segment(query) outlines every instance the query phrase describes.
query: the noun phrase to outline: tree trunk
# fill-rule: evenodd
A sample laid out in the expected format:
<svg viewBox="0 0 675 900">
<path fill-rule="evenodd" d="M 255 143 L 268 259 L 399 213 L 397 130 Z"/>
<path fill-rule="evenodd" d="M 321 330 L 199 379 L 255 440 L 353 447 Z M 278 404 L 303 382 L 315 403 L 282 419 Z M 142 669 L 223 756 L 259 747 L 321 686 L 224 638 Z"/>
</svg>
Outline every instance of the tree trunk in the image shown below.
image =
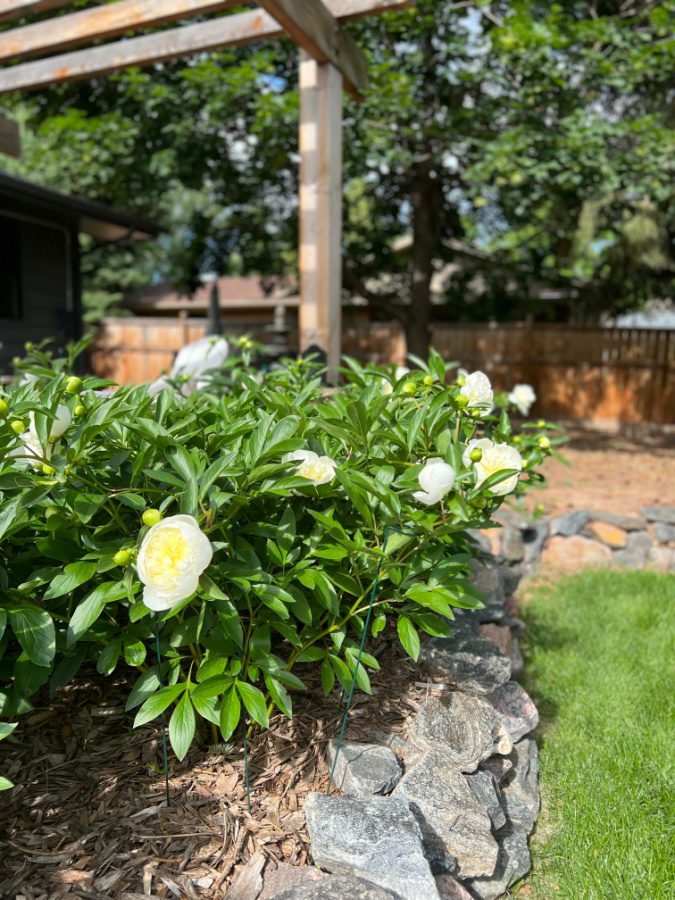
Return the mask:
<svg viewBox="0 0 675 900">
<path fill-rule="evenodd" d="M 412 238 L 411 305 L 406 318 L 405 328 L 407 352 L 425 358 L 428 354 L 430 339 L 431 305 L 431 286 L 434 258 L 438 250 L 441 213 L 443 198 L 441 185 L 431 173 L 430 161 L 417 164 L 411 183 L 410 193 L 412 212 Z"/>
</svg>

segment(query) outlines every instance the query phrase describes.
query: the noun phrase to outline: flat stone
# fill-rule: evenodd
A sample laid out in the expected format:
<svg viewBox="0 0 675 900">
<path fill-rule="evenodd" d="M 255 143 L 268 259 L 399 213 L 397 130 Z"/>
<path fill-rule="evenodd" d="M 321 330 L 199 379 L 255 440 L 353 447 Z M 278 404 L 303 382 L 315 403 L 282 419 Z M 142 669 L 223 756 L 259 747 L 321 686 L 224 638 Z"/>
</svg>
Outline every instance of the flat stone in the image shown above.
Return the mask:
<svg viewBox="0 0 675 900">
<path fill-rule="evenodd" d="M 500 716 L 490 704 L 481 698 L 459 692 L 452 692 L 443 701 L 433 697 L 427 701 L 411 724 L 409 737 L 413 743 L 426 750 L 441 750 L 457 769 L 464 772 L 474 772 L 480 762 L 497 753 L 505 755 L 512 751 L 512 742 Z"/>
<path fill-rule="evenodd" d="M 469 577 L 470 582 L 483 596 L 484 607 L 475 612 L 481 622 L 500 621 L 504 614 L 504 607 L 505 595 L 499 566 L 493 560 L 486 561 L 472 560 L 471 565 L 472 572 Z"/>
<path fill-rule="evenodd" d="M 651 522 L 661 522 L 666 524 L 675 525 L 675 506 L 670 505 L 666 506 L 652 506 L 644 508 L 641 510 L 644 517 Z"/>
<path fill-rule="evenodd" d="M 646 526 L 645 520 L 639 516 L 615 514 L 603 511 L 591 511 L 590 516 L 592 521 L 599 521 L 614 525 L 627 531 L 635 531 L 644 530 Z"/>
<path fill-rule="evenodd" d="M 314 863 L 332 873 L 362 878 L 407 900 L 418 900 L 423 897 L 438 900 L 438 892 L 422 848 L 422 832 L 404 797 L 336 797 L 312 792 L 305 802 L 305 812 Z"/>
<path fill-rule="evenodd" d="M 435 875 L 436 884 L 441 900 L 474 900 L 471 894 L 465 889 L 463 885 L 452 876 L 446 873 Z"/>
<path fill-rule="evenodd" d="M 522 826 L 529 833 L 533 828 L 540 809 L 540 797 L 538 784 L 539 766 L 538 749 L 535 740 L 526 738 L 516 744 L 510 756 L 513 766 L 513 773 L 502 787 L 502 797 L 508 819 L 513 822 Z"/>
<path fill-rule="evenodd" d="M 587 529 L 593 537 L 613 549 L 620 549 L 626 546 L 628 534 L 625 530 L 613 524 L 600 521 L 592 522 Z"/>
<path fill-rule="evenodd" d="M 675 548 L 672 548 L 660 546 L 651 548 L 648 555 L 648 565 L 661 571 L 666 571 L 675 570 Z"/>
<path fill-rule="evenodd" d="M 464 777 L 447 754 L 438 750 L 430 750 L 412 770 L 404 775 L 393 794 L 407 800 L 421 827 L 427 857 L 434 872 L 453 871 L 456 864 L 458 876 L 465 877 L 493 874 L 496 865 L 498 846 L 491 833 L 491 820 L 472 792 Z"/>
<path fill-rule="evenodd" d="M 480 769 L 488 772 L 492 774 L 500 785 L 510 778 L 510 774 L 513 770 L 513 760 L 508 756 L 494 755 L 481 763 Z"/>
<path fill-rule="evenodd" d="M 590 520 L 590 514 L 588 510 L 583 509 L 575 511 L 553 518 L 550 523 L 550 532 L 551 536 L 557 536 L 570 537 L 576 535 L 587 525 Z"/>
<path fill-rule="evenodd" d="M 325 880 L 331 877 L 312 866 L 295 866 L 285 862 L 275 862 L 270 861 L 265 868 L 263 879 L 263 890 L 257 900 L 271 900 L 284 892 L 288 895 L 289 889 L 303 887 L 309 883 Z M 298 895 L 290 893 L 290 898 Z"/>
<path fill-rule="evenodd" d="M 486 698 L 499 714 L 514 743 L 518 741 L 537 727 L 539 720 L 539 715 L 535 705 L 525 690 L 516 681 L 510 681 Z"/>
<path fill-rule="evenodd" d="M 468 886 L 472 892 L 472 896 L 487 900 L 494 900 L 501 896 L 530 870 L 531 863 L 527 839 L 527 832 L 520 826 L 513 824 L 509 832 L 499 839 L 499 850 L 498 859 L 495 871 L 491 877 L 474 879 L 469 882 Z"/>
<path fill-rule="evenodd" d="M 606 545 L 579 535 L 567 538 L 558 536 L 552 538 L 542 552 L 541 561 L 542 566 L 546 566 L 565 571 L 575 572 L 586 566 L 609 566 L 612 561 L 612 552 Z"/>
<path fill-rule="evenodd" d="M 505 656 L 510 656 L 513 643 L 513 636 L 511 630 L 508 626 L 500 625 L 493 623 L 486 623 L 479 626 L 479 632 L 480 636 L 492 641 Z"/>
<path fill-rule="evenodd" d="M 509 566 L 500 566 L 500 577 L 501 575 L 503 589 L 506 597 L 513 595 L 516 591 L 522 577 L 521 572 L 516 568 Z"/>
<path fill-rule="evenodd" d="M 506 817 L 501 803 L 499 785 L 496 777 L 487 771 L 480 770 L 464 776 L 478 802 L 487 813 L 490 819 L 493 831 L 499 831 L 506 823 Z"/>
<path fill-rule="evenodd" d="M 538 522 L 530 525 L 522 533 L 525 550 L 525 555 L 524 560 L 526 565 L 530 570 L 538 562 L 544 544 L 549 535 L 550 529 L 548 522 Z"/>
<path fill-rule="evenodd" d="M 461 639 L 471 637 L 477 637 L 479 634 L 480 620 L 476 610 L 463 609 L 457 608 L 453 610 L 454 618 L 450 624 L 452 631 L 452 638 L 457 639 Z"/>
<path fill-rule="evenodd" d="M 501 653 L 492 641 L 479 637 L 459 637 L 457 638 L 430 638 L 422 644 L 419 659 L 420 664 L 424 671 L 435 677 L 440 676 L 445 680 L 457 685 L 460 690 L 472 693 L 491 693 L 510 678 L 511 672 L 510 660 Z"/>
<path fill-rule="evenodd" d="M 635 532 L 628 535 L 626 547 L 613 553 L 612 562 L 616 565 L 632 568 L 639 569 L 643 568 L 646 563 L 648 554 L 652 546 L 653 542 L 651 536 L 646 532 Z"/>
<path fill-rule="evenodd" d="M 667 544 L 675 541 L 675 526 L 659 522 L 654 525 L 654 534 L 658 542 L 662 544 Z"/>
<path fill-rule="evenodd" d="M 406 740 L 396 733 L 391 733 L 375 730 L 372 735 L 374 740 L 383 745 L 391 749 L 398 759 L 402 761 L 403 765 L 406 770 L 419 761 L 424 752 L 421 748 Z"/>
<path fill-rule="evenodd" d="M 509 562 L 519 562 L 524 559 L 525 553 L 525 547 L 521 531 L 517 528 L 512 526 L 507 526 L 502 530 L 500 546 L 502 557 Z"/>
<path fill-rule="evenodd" d="M 334 785 L 345 794 L 359 796 L 390 793 L 400 778 L 402 771 L 394 751 L 388 747 L 372 743 L 364 743 L 345 741 L 342 745 L 335 764 Z M 333 767 L 338 742 L 332 739 L 327 745 L 327 760 L 329 767 Z"/>
<path fill-rule="evenodd" d="M 365 880 L 349 876 L 327 876 L 318 881 L 311 881 L 295 885 L 281 892 L 271 896 L 271 900 L 344 900 L 348 898 L 352 900 L 398 900 L 399 895 Z"/>
</svg>

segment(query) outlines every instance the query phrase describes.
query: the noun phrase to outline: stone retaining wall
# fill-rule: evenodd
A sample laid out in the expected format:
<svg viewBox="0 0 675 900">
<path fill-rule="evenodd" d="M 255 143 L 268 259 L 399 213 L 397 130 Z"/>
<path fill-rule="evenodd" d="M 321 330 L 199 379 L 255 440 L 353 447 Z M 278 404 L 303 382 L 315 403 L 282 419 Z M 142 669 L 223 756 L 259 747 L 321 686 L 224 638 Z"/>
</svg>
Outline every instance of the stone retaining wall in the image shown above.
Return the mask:
<svg viewBox="0 0 675 900">
<path fill-rule="evenodd" d="M 406 737 L 373 732 L 371 742 L 345 742 L 338 757 L 334 778 L 342 796 L 310 795 L 304 807 L 315 867 L 268 866 L 257 893 L 230 893 L 234 900 L 346 900 L 492 900 L 502 895 L 531 868 L 528 841 L 540 809 L 538 747 L 531 735 L 539 720 L 537 708 L 517 680 L 524 669 L 518 639 L 525 625 L 517 618 L 513 596 L 522 575 L 533 572 L 541 563 L 575 571 L 586 564 L 675 569 L 675 507 L 644 508 L 641 516 L 622 516 L 581 510 L 544 522 L 532 522 L 510 511 L 502 514 L 502 528 L 474 535 L 487 555 L 474 565 L 472 581 L 486 596 L 483 610 L 457 610 L 452 638 L 430 638 L 422 644 L 419 665 L 430 681 L 430 698 L 408 724 Z M 332 766 L 337 748 L 333 741 L 327 747 L 327 763 Z"/>
</svg>

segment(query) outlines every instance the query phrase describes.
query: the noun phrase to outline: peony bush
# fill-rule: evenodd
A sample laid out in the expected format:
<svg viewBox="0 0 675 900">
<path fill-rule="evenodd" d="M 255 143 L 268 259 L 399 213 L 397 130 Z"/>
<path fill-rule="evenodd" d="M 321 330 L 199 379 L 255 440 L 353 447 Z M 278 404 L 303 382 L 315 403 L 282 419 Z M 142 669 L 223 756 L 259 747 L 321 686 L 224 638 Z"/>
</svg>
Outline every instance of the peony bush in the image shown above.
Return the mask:
<svg viewBox="0 0 675 900">
<path fill-rule="evenodd" d="M 220 368 L 209 373 L 203 367 L 204 352 L 197 355 L 198 371 L 186 369 L 150 386 L 122 387 L 71 373 L 76 346 L 65 359 L 53 360 L 40 349 L 33 349 L 0 402 L 0 717 L 2 738 L 47 684 L 53 695 L 88 664 L 105 677 L 123 669 L 133 671 L 127 705 L 138 725 L 168 713 L 171 747 L 182 760 L 194 739 L 208 739 L 218 730 L 227 741 L 245 719 L 265 728 L 274 709 L 292 717 L 293 693 L 304 689 L 306 673 L 318 669 L 324 692 L 349 688 L 354 675 L 361 690 L 370 691 L 368 670 L 378 669 L 376 637 L 391 623 L 411 658 L 419 654 L 420 634 L 450 635 L 454 607 L 478 607 L 482 599 L 466 578 L 476 547 L 468 529 L 485 527 L 504 500 L 541 478 L 535 469 L 552 447 L 547 422 L 524 426 L 514 435 L 507 409 L 526 400 L 521 389 L 514 400 L 495 394 L 483 372 L 452 377 L 452 369 L 435 353 L 415 370 L 364 366 L 347 358 L 341 387 L 325 390 L 316 364 L 301 358 L 265 374 L 250 367 L 250 341 L 240 355 L 213 352 Z M 370 642 L 357 667 L 360 640 L 378 571 L 379 583 L 369 623 Z"/>
</svg>

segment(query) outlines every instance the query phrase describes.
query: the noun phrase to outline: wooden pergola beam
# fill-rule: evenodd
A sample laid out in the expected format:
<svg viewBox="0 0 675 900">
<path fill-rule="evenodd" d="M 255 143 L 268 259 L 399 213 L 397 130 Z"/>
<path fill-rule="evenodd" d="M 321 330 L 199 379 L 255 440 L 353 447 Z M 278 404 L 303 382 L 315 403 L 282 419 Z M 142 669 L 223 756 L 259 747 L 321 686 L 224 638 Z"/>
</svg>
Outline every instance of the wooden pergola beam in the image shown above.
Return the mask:
<svg viewBox="0 0 675 900">
<path fill-rule="evenodd" d="M 259 6 L 268 12 L 283 28 L 296 44 L 318 63 L 331 62 L 342 74 L 346 85 L 352 92 L 357 94 L 366 88 L 368 80 L 368 64 L 365 56 L 349 35 L 342 31 L 336 19 L 321 0 L 258 0 Z"/>
<path fill-rule="evenodd" d="M 50 10 L 67 4 L 71 0 L 0 0 L 0 21 L 4 21 L 38 13 Z"/>
<path fill-rule="evenodd" d="M 221 11 L 235 4 L 238 0 L 120 0 L 115 2 L 17 28 L 0 33 L 0 60 L 20 56 L 59 51 L 92 41 L 119 36 L 133 29 L 142 29 L 162 25 L 179 19 Z"/>
<path fill-rule="evenodd" d="M 259 10 L 222 17 L 205 22 L 187 25 L 159 32 L 17 65 L 0 70 L 0 94 L 47 87 L 68 82 L 111 74 L 130 67 L 141 67 L 197 54 L 284 36 L 284 30 L 276 20 L 266 12 Z M 409 4 L 400 0 L 325 0 L 327 7 L 336 19 L 349 19 L 401 8 Z"/>
</svg>

